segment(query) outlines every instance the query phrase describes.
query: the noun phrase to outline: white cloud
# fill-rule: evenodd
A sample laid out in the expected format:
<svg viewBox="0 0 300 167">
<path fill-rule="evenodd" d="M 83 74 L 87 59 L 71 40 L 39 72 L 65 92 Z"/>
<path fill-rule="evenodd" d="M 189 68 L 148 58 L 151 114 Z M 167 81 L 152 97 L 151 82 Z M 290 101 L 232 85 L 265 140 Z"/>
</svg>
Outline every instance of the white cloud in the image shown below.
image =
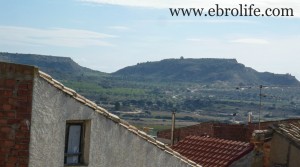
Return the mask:
<svg viewBox="0 0 300 167">
<path fill-rule="evenodd" d="M 7 44 L 12 45 L 10 44 L 29 45 L 45 45 L 58 46 L 73 47 L 96 46 L 109 46 L 113 45 L 103 40 L 110 38 L 115 38 L 116 36 L 91 31 L 76 29 L 55 28 L 49 29 L 43 29 L 24 27 L 4 26 L 0 26 L 0 44 Z"/>
<path fill-rule="evenodd" d="M 254 4 L 256 8 L 257 7 L 262 9 L 271 8 L 293 8 L 294 10 L 294 15 L 298 17 L 300 17 L 300 4 L 299 0 L 242 0 L 244 1 L 238 0 L 183 0 L 129 0 L 79 0 L 79 1 L 87 3 L 102 4 L 108 4 L 124 6 L 139 7 L 161 8 L 180 7 L 206 8 L 215 7 L 214 5 L 216 4 L 220 4 L 220 7 L 225 7 L 238 8 L 240 3 L 241 4 Z"/>
<path fill-rule="evenodd" d="M 259 45 L 264 44 L 269 44 L 269 41 L 264 39 L 254 38 L 243 38 L 239 39 L 232 40 L 229 42 L 235 43 L 250 44 L 261 44 Z"/>
</svg>

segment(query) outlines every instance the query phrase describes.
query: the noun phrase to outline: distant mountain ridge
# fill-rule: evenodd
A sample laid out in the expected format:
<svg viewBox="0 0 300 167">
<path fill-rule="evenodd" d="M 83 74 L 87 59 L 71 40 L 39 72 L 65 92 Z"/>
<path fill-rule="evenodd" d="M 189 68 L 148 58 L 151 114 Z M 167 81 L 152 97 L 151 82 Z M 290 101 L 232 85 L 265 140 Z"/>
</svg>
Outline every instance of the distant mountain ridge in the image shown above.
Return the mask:
<svg viewBox="0 0 300 167">
<path fill-rule="evenodd" d="M 154 62 L 138 63 L 137 65 L 126 67 L 110 74 L 92 70 L 81 66 L 68 57 L 63 57 L 49 56 L 30 54 L 20 54 L 0 52 L 0 61 L 10 62 L 22 64 L 34 65 L 39 67 L 43 71 L 52 75 L 58 79 L 65 79 L 65 77 L 69 78 L 77 79 L 81 76 L 88 73 L 93 76 L 100 76 L 104 75 L 113 77 L 130 78 L 130 80 L 142 81 L 171 82 L 187 82 L 211 84 L 216 83 L 223 83 L 235 85 L 257 85 L 261 84 L 272 85 L 278 85 L 299 86 L 300 84 L 298 80 L 293 76 L 289 74 L 275 74 L 267 72 L 261 73 L 238 62 L 234 59 L 215 59 L 211 58 L 193 59 L 187 58 L 189 59 L 180 58 L 182 59 L 167 59 Z"/>
<path fill-rule="evenodd" d="M 95 72 L 95 71 L 85 67 L 80 66 L 80 65 L 75 62 L 69 57 L 48 56 L 42 55 L 32 54 L 28 54 L 10 53 L 0 52 L 0 61 L 16 63 L 36 66 L 38 67 L 43 71 L 50 74 L 59 79 L 66 75 L 71 75 L 84 73 L 89 72 Z"/>
<path fill-rule="evenodd" d="M 267 72 L 261 73 L 249 67 L 245 67 L 243 64 L 239 63 L 234 59 L 216 59 L 212 58 L 192 59 L 186 59 L 182 58 L 180 59 L 167 59 L 159 61 L 153 62 L 139 63 L 136 65 L 124 68 L 112 74 L 116 75 L 134 78 L 139 78 L 145 80 L 169 81 L 188 82 L 196 82 L 209 84 L 210 83 L 223 82 L 231 84 L 248 85 L 256 85 L 260 84 L 275 85 L 300 85 L 299 81 L 295 77 L 288 74 L 275 74 Z"/>
</svg>

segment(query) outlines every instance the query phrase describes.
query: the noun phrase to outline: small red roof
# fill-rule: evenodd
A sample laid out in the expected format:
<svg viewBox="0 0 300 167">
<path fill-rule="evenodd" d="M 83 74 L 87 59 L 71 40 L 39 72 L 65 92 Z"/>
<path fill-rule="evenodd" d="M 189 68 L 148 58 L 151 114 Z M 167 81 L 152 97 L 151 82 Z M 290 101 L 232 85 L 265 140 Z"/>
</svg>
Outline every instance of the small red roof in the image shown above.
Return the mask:
<svg viewBox="0 0 300 167">
<path fill-rule="evenodd" d="M 243 142 L 229 140 L 213 138 L 196 136 L 188 136 L 172 147 L 172 149 L 178 152 L 182 155 L 191 160 L 205 167 L 227 167 L 235 161 L 239 159 L 253 150 L 254 146 L 252 144 Z"/>
</svg>

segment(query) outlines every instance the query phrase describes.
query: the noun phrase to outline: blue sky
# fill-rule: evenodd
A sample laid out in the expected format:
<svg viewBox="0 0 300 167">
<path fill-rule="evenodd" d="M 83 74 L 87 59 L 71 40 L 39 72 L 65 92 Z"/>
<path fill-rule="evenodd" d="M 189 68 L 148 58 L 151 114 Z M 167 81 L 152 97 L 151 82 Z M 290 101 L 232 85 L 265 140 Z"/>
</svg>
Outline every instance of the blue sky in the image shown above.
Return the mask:
<svg viewBox="0 0 300 167">
<path fill-rule="evenodd" d="M 0 3 L 0 51 L 4 52 L 40 54 L 71 57 L 81 65 L 105 72 L 113 72 L 123 67 L 147 61 L 156 61 L 168 58 L 178 58 L 182 56 L 186 58 L 235 58 L 240 62 L 259 71 L 268 71 L 278 73 L 290 73 L 300 79 L 300 44 L 300 2 L 296 0 L 255 0 L 249 1 L 259 8 L 272 7 L 293 7 L 295 17 L 182 17 L 171 17 L 168 7 L 214 7 L 214 3 L 208 0 L 117 0 L 3 0 Z M 221 5 L 235 7 L 241 0 L 223 0 Z M 244 4 L 248 1 L 243 0 Z"/>
</svg>

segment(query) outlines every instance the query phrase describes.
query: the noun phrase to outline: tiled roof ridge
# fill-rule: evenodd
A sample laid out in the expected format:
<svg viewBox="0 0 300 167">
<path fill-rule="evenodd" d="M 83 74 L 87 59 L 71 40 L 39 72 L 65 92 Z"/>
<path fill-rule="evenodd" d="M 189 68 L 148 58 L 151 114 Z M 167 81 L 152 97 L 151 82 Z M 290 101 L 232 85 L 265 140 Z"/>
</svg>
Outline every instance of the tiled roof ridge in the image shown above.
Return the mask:
<svg viewBox="0 0 300 167">
<path fill-rule="evenodd" d="M 187 139 L 196 139 L 196 140 L 198 139 L 205 140 L 205 139 L 216 142 L 224 142 L 226 141 L 227 143 L 239 145 L 243 146 L 247 147 L 245 146 L 249 146 L 252 144 L 248 142 L 247 142 L 232 140 L 228 139 L 224 139 L 208 136 L 200 136 L 194 135 L 190 135 L 184 138 Z M 180 140 L 179 143 L 181 142 Z"/>
<path fill-rule="evenodd" d="M 281 123 L 273 126 L 274 129 L 279 133 L 283 135 L 292 139 L 300 146 L 300 121 L 296 121 L 298 122 L 286 123 Z"/>
<path fill-rule="evenodd" d="M 163 143 L 155 139 L 144 132 L 140 130 L 126 121 L 121 119 L 116 115 L 113 114 L 109 112 L 105 109 L 99 106 L 95 103 L 82 96 L 79 94 L 74 90 L 65 86 L 57 80 L 53 79 L 50 75 L 39 70 L 39 77 L 43 78 L 45 80 L 53 86 L 62 91 L 68 94 L 76 100 L 82 103 L 96 111 L 98 113 L 113 121 L 123 127 L 129 131 L 142 138 L 148 142 L 156 146 L 167 153 L 172 155 L 184 162 L 194 167 L 202 167 L 202 166 L 193 161 L 190 160 L 186 158 L 186 157 L 175 151 Z"/>
</svg>

